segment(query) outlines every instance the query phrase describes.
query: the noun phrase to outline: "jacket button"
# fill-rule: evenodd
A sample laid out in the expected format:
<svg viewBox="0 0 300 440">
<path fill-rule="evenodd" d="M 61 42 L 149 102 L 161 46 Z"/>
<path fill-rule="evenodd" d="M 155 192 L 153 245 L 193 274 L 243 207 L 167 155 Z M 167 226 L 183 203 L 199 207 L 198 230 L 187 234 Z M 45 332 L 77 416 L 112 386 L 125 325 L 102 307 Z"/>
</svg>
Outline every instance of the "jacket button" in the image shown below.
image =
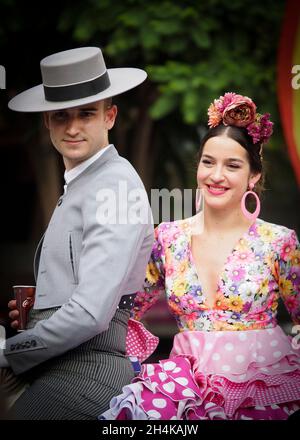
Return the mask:
<svg viewBox="0 0 300 440">
<path fill-rule="evenodd" d="M 31 345 L 32 347 L 36 347 L 37 343 L 35 340 L 31 340 Z"/>
<path fill-rule="evenodd" d="M 12 344 L 10 347 L 11 352 L 12 351 L 15 350 L 15 344 Z"/>
</svg>

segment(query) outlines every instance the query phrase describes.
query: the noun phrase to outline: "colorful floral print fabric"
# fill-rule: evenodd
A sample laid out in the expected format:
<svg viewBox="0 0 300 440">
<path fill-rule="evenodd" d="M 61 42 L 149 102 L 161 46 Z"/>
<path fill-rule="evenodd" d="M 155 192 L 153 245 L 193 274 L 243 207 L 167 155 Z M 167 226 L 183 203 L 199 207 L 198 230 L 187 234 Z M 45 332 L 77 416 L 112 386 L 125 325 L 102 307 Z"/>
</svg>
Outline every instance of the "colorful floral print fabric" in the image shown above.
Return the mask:
<svg viewBox="0 0 300 440">
<path fill-rule="evenodd" d="M 177 322 L 180 331 L 193 330 L 213 331 L 222 330 L 249 330 L 275 327 L 278 303 L 280 295 L 294 323 L 300 322 L 300 248 L 295 232 L 282 226 L 276 225 L 257 219 L 237 243 L 226 261 L 219 279 L 214 308 L 209 307 L 198 277 L 191 250 L 191 224 L 189 220 L 160 224 L 155 231 L 155 242 L 147 271 L 144 291 L 138 293 L 135 301 L 134 318 L 140 320 L 143 315 L 157 300 L 161 290 L 165 290 L 168 305 Z"/>
</svg>

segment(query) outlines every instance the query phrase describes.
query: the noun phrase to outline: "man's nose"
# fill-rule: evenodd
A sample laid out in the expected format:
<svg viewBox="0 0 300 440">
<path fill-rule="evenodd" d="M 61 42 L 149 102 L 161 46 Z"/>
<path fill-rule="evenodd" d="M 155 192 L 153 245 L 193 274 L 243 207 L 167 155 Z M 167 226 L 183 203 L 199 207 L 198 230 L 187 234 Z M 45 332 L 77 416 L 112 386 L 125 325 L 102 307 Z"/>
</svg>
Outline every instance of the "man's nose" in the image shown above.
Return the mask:
<svg viewBox="0 0 300 440">
<path fill-rule="evenodd" d="M 77 118 L 72 116 L 71 115 L 68 119 L 66 126 L 66 133 L 70 135 L 70 136 L 74 136 L 78 134 L 79 130 L 79 122 Z"/>
</svg>

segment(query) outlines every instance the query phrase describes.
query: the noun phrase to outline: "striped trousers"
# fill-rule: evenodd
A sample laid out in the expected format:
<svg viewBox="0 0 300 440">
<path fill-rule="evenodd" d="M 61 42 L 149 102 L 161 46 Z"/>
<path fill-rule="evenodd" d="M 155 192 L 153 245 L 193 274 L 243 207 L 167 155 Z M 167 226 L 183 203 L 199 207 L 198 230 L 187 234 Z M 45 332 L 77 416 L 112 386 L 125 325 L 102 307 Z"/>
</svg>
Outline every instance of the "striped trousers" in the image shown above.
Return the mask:
<svg viewBox="0 0 300 440">
<path fill-rule="evenodd" d="M 134 373 L 131 361 L 125 357 L 125 348 L 128 320 L 131 313 L 126 309 L 118 309 L 110 324 L 109 329 L 61 356 L 49 360 L 25 373 L 22 378 L 30 384 L 17 400 L 10 410 L 8 418 L 22 420 L 96 420 L 97 416 L 108 409 L 110 400 L 121 392 L 122 388 L 133 379 Z M 39 316 L 31 316 L 31 323 L 34 327 L 34 319 L 46 319 L 45 313 L 53 314 L 55 308 L 47 311 L 38 311 Z"/>
</svg>

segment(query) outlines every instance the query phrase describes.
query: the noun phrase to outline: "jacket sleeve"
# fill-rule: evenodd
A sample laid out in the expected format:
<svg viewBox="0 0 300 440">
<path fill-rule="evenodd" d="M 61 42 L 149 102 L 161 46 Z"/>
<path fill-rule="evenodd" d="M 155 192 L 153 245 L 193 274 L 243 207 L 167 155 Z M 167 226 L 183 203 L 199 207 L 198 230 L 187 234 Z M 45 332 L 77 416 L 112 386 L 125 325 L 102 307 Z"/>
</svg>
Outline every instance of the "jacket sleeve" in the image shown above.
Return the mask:
<svg viewBox="0 0 300 440">
<path fill-rule="evenodd" d="M 165 258 L 162 234 L 158 225 L 154 232 L 154 242 L 150 259 L 147 266 L 143 290 L 138 292 L 135 298 L 133 312 L 133 318 L 136 320 L 140 320 L 148 309 L 150 309 L 158 300 L 161 293 L 165 291 Z"/>
<path fill-rule="evenodd" d="M 139 207 L 143 213 L 143 220 L 136 221 L 134 214 L 137 203 L 137 196 L 127 200 L 117 200 L 118 210 L 111 210 L 111 216 L 104 223 L 99 210 L 99 185 L 96 191 L 94 186 L 85 196 L 82 208 L 83 230 L 83 240 L 79 263 L 78 278 L 79 282 L 69 300 L 47 320 L 39 321 L 34 328 L 23 332 L 7 340 L 5 354 L 11 367 L 17 375 L 51 358 L 58 356 L 90 339 L 96 335 L 108 329 L 110 322 L 114 315 L 127 282 L 132 272 L 139 267 L 139 279 L 136 285 L 136 291 L 142 286 L 146 266 L 150 255 L 153 242 L 153 228 L 150 208 L 145 190 L 128 171 L 118 175 L 111 170 L 105 182 L 105 187 L 118 195 L 118 182 L 123 179 L 127 182 L 128 194 L 139 186 L 141 191 L 144 195 L 139 202 Z"/>
<path fill-rule="evenodd" d="M 289 230 L 289 233 L 285 235 L 278 257 L 278 265 L 279 291 L 285 305 L 292 318 L 293 323 L 298 324 L 300 323 L 300 248 L 298 239 L 294 231 Z"/>
</svg>

